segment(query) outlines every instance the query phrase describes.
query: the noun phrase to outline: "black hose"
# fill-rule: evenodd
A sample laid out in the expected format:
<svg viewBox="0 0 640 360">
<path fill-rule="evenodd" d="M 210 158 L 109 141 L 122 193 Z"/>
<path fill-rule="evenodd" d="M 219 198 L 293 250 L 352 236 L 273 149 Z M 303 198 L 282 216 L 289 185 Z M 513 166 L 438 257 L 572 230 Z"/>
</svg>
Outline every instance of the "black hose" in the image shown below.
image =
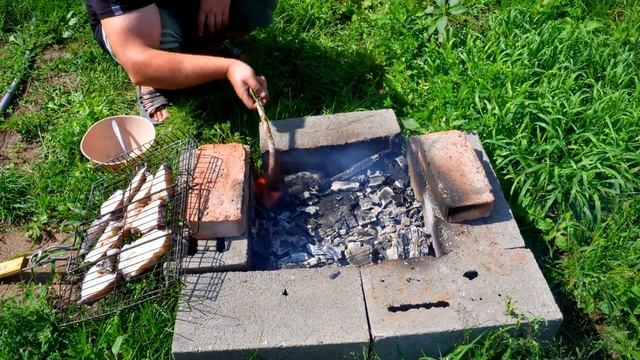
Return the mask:
<svg viewBox="0 0 640 360">
<path fill-rule="evenodd" d="M 16 78 L 11 85 L 7 93 L 5 94 L 0 102 L 0 114 L 1 114 L 5 113 L 16 94 L 17 92 L 18 86 L 20 79 Z"/>
</svg>

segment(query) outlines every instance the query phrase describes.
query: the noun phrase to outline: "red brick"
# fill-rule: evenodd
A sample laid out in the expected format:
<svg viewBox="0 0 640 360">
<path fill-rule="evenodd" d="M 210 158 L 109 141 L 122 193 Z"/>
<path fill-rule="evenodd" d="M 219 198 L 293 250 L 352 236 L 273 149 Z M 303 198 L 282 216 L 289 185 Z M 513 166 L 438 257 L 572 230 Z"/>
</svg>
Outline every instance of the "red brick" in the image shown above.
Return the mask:
<svg viewBox="0 0 640 360">
<path fill-rule="evenodd" d="M 189 194 L 187 217 L 193 235 L 196 239 L 204 240 L 222 237 L 230 237 L 242 235 L 247 227 L 247 217 L 249 193 L 249 158 L 246 150 L 242 144 L 207 144 L 198 148 L 196 154 L 196 166 L 192 189 Z"/>
<path fill-rule="evenodd" d="M 486 217 L 490 215 L 494 205 L 495 198 L 485 172 L 471 144 L 467 141 L 465 133 L 454 130 L 434 133 L 411 137 L 409 141 L 410 164 L 418 169 L 411 169 L 412 183 L 420 197 L 426 183 L 443 217 L 452 223 Z"/>
</svg>

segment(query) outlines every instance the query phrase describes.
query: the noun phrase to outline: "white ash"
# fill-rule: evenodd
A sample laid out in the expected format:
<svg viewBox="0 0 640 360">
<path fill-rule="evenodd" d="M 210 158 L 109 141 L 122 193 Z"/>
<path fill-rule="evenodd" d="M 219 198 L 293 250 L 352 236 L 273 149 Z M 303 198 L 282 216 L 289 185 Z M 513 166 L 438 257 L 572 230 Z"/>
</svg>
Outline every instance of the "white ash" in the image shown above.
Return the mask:
<svg viewBox="0 0 640 360">
<path fill-rule="evenodd" d="M 303 172 L 285 177 L 285 192 L 279 206 L 272 209 L 257 208 L 255 221 L 252 230 L 258 244 L 254 250 L 261 258 L 268 259 L 265 268 L 285 268 L 333 266 L 350 264 L 361 266 L 389 259 L 405 259 L 413 257 L 432 255 L 431 236 L 425 230 L 421 205 L 415 198 L 410 186 L 404 157 L 392 158 L 385 152 L 359 162 L 350 169 L 330 179 L 322 180 L 318 174 Z"/>
</svg>

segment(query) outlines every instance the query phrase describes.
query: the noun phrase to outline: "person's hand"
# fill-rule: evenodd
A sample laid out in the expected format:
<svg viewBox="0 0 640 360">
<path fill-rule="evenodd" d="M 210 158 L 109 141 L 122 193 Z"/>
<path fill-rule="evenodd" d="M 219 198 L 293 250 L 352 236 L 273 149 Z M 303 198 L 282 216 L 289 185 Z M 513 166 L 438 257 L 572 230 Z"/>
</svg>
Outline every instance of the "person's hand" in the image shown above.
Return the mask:
<svg viewBox="0 0 640 360">
<path fill-rule="evenodd" d="M 266 78 L 263 76 L 257 76 L 252 68 L 242 61 L 236 60 L 227 68 L 227 77 L 234 89 L 237 95 L 249 110 L 256 110 L 256 105 L 248 90 L 252 89 L 256 95 L 261 99 L 265 105 L 269 98 Z"/>
<path fill-rule="evenodd" d="M 198 35 L 201 36 L 205 33 L 205 30 L 212 34 L 227 26 L 229 19 L 229 14 L 230 0 L 201 0 L 197 21 L 197 25 Z"/>
</svg>

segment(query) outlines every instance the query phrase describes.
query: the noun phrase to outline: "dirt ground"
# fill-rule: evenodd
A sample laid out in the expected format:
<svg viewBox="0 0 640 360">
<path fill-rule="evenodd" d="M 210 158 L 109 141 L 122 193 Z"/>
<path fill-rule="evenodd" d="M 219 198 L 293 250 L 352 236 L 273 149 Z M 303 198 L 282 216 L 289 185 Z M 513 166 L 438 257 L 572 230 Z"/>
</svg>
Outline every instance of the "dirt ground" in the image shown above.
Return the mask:
<svg viewBox="0 0 640 360">
<path fill-rule="evenodd" d="M 5 166 L 13 164 L 18 166 L 36 162 L 39 158 L 41 154 L 41 148 L 39 144 L 35 143 L 27 143 L 23 141 L 21 137 L 17 132 L 13 131 L 0 130 L 0 166 Z"/>
<path fill-rule="evenodd" d="M 45 239 L 40 244 L 35 244 L 27 237 L 21 233 L 9 232 L 4 233 L 0 233 L 0 262 L 15 258 L 15 257 L 29 255 L 46 248 L 57 245 L 70 244 L 73 240 L 68 233 L 59 233 Z M 21 285 L 28 282 L 43 285 L 48 283 L 51 278 L 51 264 L 44 265 L 11 277 L 0 280 L 0 298 L 4 298 L 21 295 Z M 56 271 L 63 271 L 66 265 L 64 261 L 56 262 Z"/>
</svg>

